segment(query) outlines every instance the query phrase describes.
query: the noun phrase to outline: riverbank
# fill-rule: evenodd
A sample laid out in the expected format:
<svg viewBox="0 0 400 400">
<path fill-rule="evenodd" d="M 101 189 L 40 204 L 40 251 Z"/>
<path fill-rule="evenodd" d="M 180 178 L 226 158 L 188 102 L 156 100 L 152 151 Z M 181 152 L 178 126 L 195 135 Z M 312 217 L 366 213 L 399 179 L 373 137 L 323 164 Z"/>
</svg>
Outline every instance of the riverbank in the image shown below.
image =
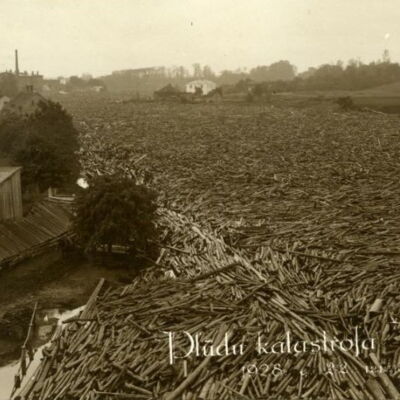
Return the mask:
<svg viewBox="0 0 400 400">
<path fill-rule="evenodd" d="M 4 271 L 0 271 L 0 366 L 5 365 L 18 358 L 20 353 L 20 347 L 26 335 L 30 317 L 35 303 L 38 302 L 38 309 L 48 309 L 52 308 L 67 309 L 73 309 L 85 304 L 90 294 L 100 279 L 104 278 L 117 285 L 129 282 L 136 274 L 136 269 L 125 266 L 109 266 L 90 261 L 83 257 L 75 254 L 64 256 L 57 250 L 53 251 Z"/>
</svg>

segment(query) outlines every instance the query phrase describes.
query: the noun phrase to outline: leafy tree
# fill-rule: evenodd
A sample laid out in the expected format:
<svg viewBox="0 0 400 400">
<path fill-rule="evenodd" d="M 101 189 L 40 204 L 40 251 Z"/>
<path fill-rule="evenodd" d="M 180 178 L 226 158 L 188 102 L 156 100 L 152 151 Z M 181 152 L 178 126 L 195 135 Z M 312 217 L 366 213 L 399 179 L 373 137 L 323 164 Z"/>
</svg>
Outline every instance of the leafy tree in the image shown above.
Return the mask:
<svg viewBox="0 0 400 400">
<path fill-rule="evenodd" d="M 298 77 L 304 79 L 310 78 L 310 77 L 314 75 L 317 69 L 314 67 L 310 67 L 305 71 L 303 72 L 298 74 Z"/>
<path fill-rule="evenodd" d="M 224 70 L 224 72 L 223 70 L 218 78 L 218 83 L 221 85 L 233 85 L 235 84 L 241 80 L 248 78 L 248 74 L 242 71 L 238 70 L 234 71 Z"/>
<path fill-rule="evenodd" d="M 74 87 L 80 88 L 86 86 L 86 81 L 76 76 L 71 76 L 69 80 L 69 85 L 73 86 Z"/>
<path fill-rule="evenodd" d="M 202 78 L 202 69 L 201 64 L 197 63 L 195 63 L 191 66 L 193 66 L 193 77 L 197 79 Z"/>
<path fill-rule="evenodd" d="M 267 66 L 260 66 L 253 68 L 250 72 L 250 78 L 256 81 L 260 82 L 267 81 L 265 82 L 274 81 L 288 81 L 294 79 L 296 75 L 296 67 L 288 61 L 280 61 Z"/>
<path fill-rule="evenodd" d="M 102 80 L 95 78 L 97 79 L 91 79 L 87 81 L 87 85 L 88 87 L 101 86 L 105 87 L 104 82 Z"/>
<path fill-rule="evenodd" d="M 62 108 L 60 104 L 49 101 L 44 101 L 39 103 L 37 110 L 26 118 L 15 114 L 9 114 L 0 121 L 0 153 L 11 159 L 13 163 L 23 167 L 22 174 L 23 188 L 35 187 L 42 191 L 50 187 L 61 187 L 75 182 L 79 173 L 79 163 L 76 153 L 79 147 L 78 142 L 78 131 L 73 127 L 72 117 Z"/>
<path fill-rule="evenodd" d="M 136 184 L 134 180 L 116 175 L 104 175 L 95 178 L 89 182 L 89 188 L 81 192 L 77 197 L 76 210 L 76 216 L 74 220 L 74 230 L 78 239 L 87 250 L 93 250 L 105 246 L 110 252 L 114 244 L 128 247 L 131 251 L 140 250 L 147 254 L 152 247 L 151 242 L 157 237 L 157 231 L 155 226 L 156 214 L 156 194 L 145 186 Z"/>
<path fill-rule="evenodd" d="M 381 62 L 373 62 L 369 64 L 364 64 L 358 60 L 350 60 L 345 67 L 341 61 L 335 65 L 327 64 L 323 65 L 316 69 L 311 69 L 306 73 L 300 74 L 297 80 L 294 80 L 291 90 L 360 90 L 400 81 L 400 65 L 389 61 Z"/>
<path fill-rule="evenodd" d="M 215 77 L 215 75 L 213 71 L 210 66 L 206 65 L 204 67 L 203 65 L 202 76 L 206 79 L 214 79 Z"/>
<path fill-rule="evenodd" d="M 296 75 L 296 67 L 286 60 L 282 60 L 277 62 L 270 65 L 269 67 L 270 81 L 276 81 L 280 80 L 285 81 L 294 79 Z"/>
<path fill-rule="evenodd" d="M 250 78 L 255 81 L 260 82 L 264 81 L 268 81 L 270 80 L 269 67 L 267 66 L 257 66 L 250 71 Z"/>
</svg>

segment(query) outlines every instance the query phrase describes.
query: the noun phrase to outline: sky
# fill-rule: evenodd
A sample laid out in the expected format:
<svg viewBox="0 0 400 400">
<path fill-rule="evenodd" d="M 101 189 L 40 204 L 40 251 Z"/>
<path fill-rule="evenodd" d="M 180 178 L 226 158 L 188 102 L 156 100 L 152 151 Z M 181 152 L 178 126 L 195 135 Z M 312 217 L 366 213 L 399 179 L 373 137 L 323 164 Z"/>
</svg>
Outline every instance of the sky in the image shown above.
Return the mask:
<svg viewBox="0 0 400 400">
<path fill-rule="evenodd" d="M 392 61 L 400 62 L 400 0 L 44 0 L 0 0 L 0 71 L 14 68 L 14 48 L 19 50 L 20 70 L 39 71 L 47 77 L 78 75 L 89 73 L 95 76 L 105 75 L 117 70 L 142 67 L 183 65 L 189 67 L 194 63 L 209 65 L 217 72 L 226 69 L 250 68 L 260 65 L 267 65 L 280 60 L 288 60 L 297 66 L 299 71 L 326 63 L 334 63 L 338 60 L 361 59 L 364 63 L 380 59 L 385 48 L 389 49 Z"/>
</svg>

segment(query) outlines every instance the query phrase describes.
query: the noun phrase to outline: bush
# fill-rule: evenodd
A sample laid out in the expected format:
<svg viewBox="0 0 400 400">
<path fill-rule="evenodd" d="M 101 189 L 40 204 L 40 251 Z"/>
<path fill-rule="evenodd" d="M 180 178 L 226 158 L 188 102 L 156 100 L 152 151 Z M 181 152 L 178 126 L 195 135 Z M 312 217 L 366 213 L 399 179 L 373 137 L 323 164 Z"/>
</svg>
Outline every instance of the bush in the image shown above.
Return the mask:
<svg viewBox="0 0 400 400">
<path fill-rule="evenodd" d="M 123 246 L 131 253 L 141 252 L 150 256 L 154 249 L 152 243 L 157 239 L 156 218 L 156 193 L 145 186 L 136 184 L 134 180 L 114 175 L 98 176 L 89 182 L 89 187 L 77 195 L 76 212 L 73 226 L 78 239 L 86 251 L 94 251 L 105 248 L 111 254 L 113 244 Z"/>
<path fill-rule="evenodd" d="M 347 97 L 342 97 L 338 98 L 337 103 L 340 107 L 342 110 L 346 111 L 353 110 L 355 107 L 354 103 L 351 97 L 349 96 L 345 96 Z"/>
</svg>

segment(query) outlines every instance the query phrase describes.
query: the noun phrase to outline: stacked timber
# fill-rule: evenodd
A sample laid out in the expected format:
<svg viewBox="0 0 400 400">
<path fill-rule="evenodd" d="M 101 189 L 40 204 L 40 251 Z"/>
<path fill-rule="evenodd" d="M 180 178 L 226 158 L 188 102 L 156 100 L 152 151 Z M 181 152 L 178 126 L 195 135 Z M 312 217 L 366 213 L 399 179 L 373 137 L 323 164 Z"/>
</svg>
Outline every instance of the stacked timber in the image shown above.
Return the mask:
<svg viewBox="0 0 400 400">
<path fill-rule="evenodd" d="M 162 218 L 165 224 L 165 246 L 155 267 L 143 272 L 132 284 L 122 287 L 101 286 L 90 300 L 83 315 L 73 320 L 56 336 L 46 354 L 35 380 L 21 394 L 21 399 L 164 399 L 301 399 L 324 398 L 364 400 L 399 399 L 400 338 L 398 297 L 400 288 L 400 274 L 394 269 L 359 269 L 329 254 L 324 256 L 288 249 L 277 252 L 267 247 L 261 247 L 253 257 L 231 247 L 210 230 L 202 229 L 187 217 L 163 209 Z M 219 354 L 212 354 L 211 346 L 223 348 Z M 376 279 L 377 273 L 385 277 L 385 285 Z"/>
</svg>

